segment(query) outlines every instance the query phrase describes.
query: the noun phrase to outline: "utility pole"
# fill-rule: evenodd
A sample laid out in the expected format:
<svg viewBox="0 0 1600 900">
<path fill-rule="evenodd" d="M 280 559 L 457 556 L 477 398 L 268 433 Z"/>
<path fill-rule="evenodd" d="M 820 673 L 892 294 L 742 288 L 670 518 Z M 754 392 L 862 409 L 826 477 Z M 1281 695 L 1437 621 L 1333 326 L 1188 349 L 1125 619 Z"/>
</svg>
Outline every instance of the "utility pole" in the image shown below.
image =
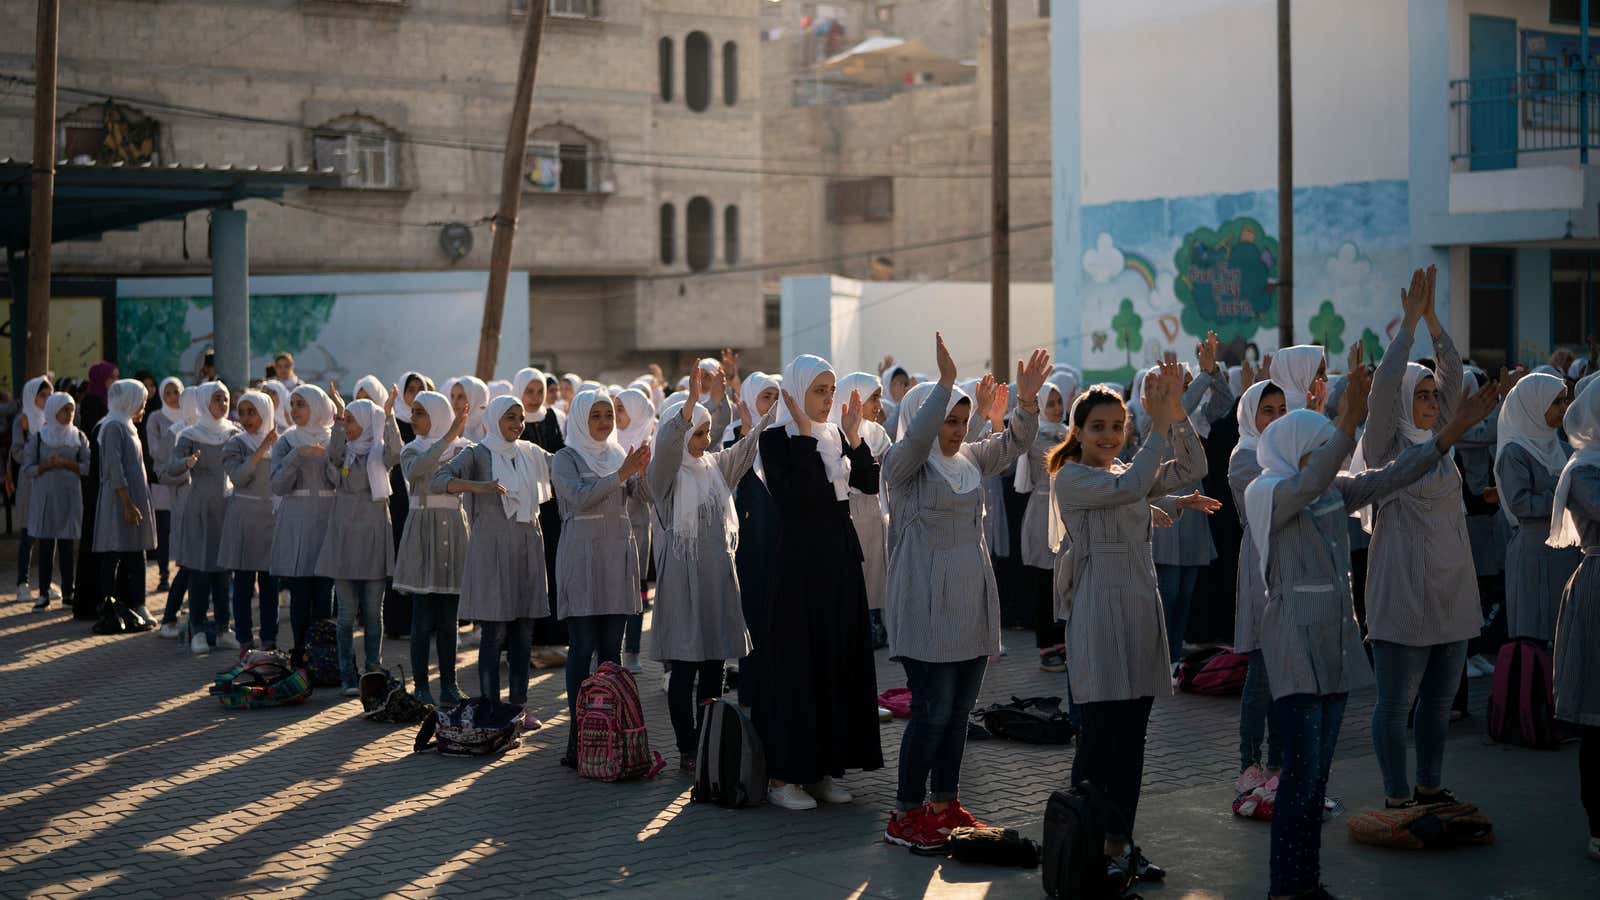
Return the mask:
<svg viewBox="0 0 1600 900">
<path fill-rule="evenodd" d="M 516 92 L 504 158 L 500 205 L 493 223 L 493 241 L 488 285 L 475 370 L 477 377 L 486 381 L 492 379 L 497 361 L 505 297 L 521 200 L 531 104 L 541 40 L 547 5 L 546 0 L 533 0 L 528 6 L 528 19 L 521 54 Z"/>
<path fill-rule="evenodd" d="M 34 103 L 34 121 L 27 305 L 25 326 L 27 331 L 25 372 L 29 377 L 42 375 L 49 369 L 49 308 L 51 293 L 51 260 L 56 147 L 55 133 L 60 8 L 58 0 L 38 0 L 36 47 L 36 83 Z M 17 328 L 21 324 L 13 320 L 12 327 Z"/>
<path fill-rule="evenodd" d="M 992 176 L 991 189 L 993 206 L 991 244 L 991 370 L 999 380 L 1008 380 L 1010 317 L 1009 303 L 1010 261 L 1009 226 L 1009 112 L 1008 89 L 1008 25 L 1007 0 L 991 0 L 991 56 Z"/>
<path fill-rule="evenodd" d="M 1290 0 L 1277 0 L 1278 133 L 1278 158 L 1279 259 L 1276 290 L 1279 318 L 1279 346 L 1285 347 L 1294 345 L 1293 277 L 1293 143 L 1291 57 Z"/>
</svg>

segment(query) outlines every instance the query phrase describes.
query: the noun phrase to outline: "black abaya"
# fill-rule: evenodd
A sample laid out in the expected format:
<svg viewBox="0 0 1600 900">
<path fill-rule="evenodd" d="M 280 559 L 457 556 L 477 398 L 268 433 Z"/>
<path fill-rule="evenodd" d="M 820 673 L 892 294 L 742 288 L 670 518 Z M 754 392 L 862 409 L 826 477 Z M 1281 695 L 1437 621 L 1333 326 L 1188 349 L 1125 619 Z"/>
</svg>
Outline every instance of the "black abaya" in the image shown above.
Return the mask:
<svg viewBox="0 0 1600 900">
<path fill-rule="evenodd" d="M 98 610 L 107 590 L 101 588 L 99 575 L 99 555 L 89 552 L 93 545 L 94 529 L 100 477 L 100 455 L 97 428 L 109 410 L 105 400 L 92 394 L 86 394 L 79 403 L 79 428 L 89 439 L 91 454 L 90 472 L 82 481 L 83 518 L 77 556 L 74 595 L 74 618 L 93 621 L 98 618 Z"/>
<path fill-rule="evenodd" d="M 761 477 L 751 468 L 734 488 L 733 496 L 739 523 L 739 537 L 735 558 L 742 610 L 751 639 L 752 651 L 739 661 L 739 698 L 742 705 L 754 708 L 762 702 L 761 689 L 766 678 L 762 670 L 764 659 L 762 649 L 770 643 L 771 608 L 777 595 L 779 550 L 781 545 L 780 521 L 776 503 Z"/>
<path fill-rule="evenodd" d="M 561 518 L 558 501 L 553 498 L 540 506 L 539 522 L 545 545 L 545 559 L 550 615 L 535 620 L 532 642 L 536 646 L 566 646 L 569 642 L 566 622 L 556 616 L 558 592 L 555 561 L 561 533 Z M 548 408 L 544 418 L 539 422 L 525 424 L 522 438 L 540 447 L 552 455 L 565 447 L 556 411 Z"/>
</svg>

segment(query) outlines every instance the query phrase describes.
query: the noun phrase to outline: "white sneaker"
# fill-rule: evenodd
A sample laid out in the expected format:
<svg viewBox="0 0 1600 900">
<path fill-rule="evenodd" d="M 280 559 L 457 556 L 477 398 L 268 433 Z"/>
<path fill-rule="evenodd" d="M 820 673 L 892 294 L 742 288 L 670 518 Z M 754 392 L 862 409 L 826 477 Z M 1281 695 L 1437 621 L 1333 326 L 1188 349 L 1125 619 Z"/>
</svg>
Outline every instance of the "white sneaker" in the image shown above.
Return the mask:
<svg viewBox="0 0 1600 900">
<path fill-rule="evenodd" d="M 191 653 L 196 656 L 203 656 L 208 655 L 210 648 L 204 633 L 196 633 L 193 637 L 190 644 Z"/>
<path fill-rule="evenodd" d="M 33 602 L 35 598 L 31 586 L 25 582 L 17 586 L 17 601 L 24 603 L 29 603 Z"/>
<path fill-rule="evenodd" d="M 665 664 L 662 667 L 659 685 L 662 693 L 668 693 L 670 684 L 670 670 Z"/>
<path fill-rule="evenodd" d="M 639 659 L 639 653 L 634 653 L 624 652 L 622 655 L 622 663 L 624 668 L 629 672 L 635 674 L 640 674 L 642 670 Z"/>
<path fill-rule="evenodd" d="M 52 583 L 53 584 L 48 585 L 48 595 L 50 599 L 58 601 L 62 598 L 62 594 L 56 585 Z"/>
<path fill-rule="evenodd" d="M 878 717 L 880 722 L 887 722 L 892 720 L 893 716 L 892 711 L 885 707 L 879 706 L 878 709 Z"/>
<path fill-rule="evenodd" d="M 853 796 L 829 776 L 824 776 L 821 780 L 813 784 L 805 786 L 806 793 L 820 801 L 835 804 L 845 804 L 853 801 Z"/>
<path fill-rule="evenodd" d="M 240 643 L 231 631 L 224 630 L 217 636 L 217 646 L 219 649 L 238 650 L 242 648 Z"/>
<path fill-rule="evenodd" d="M 818 804 L 814 798 L 798 785 L 792 784 L 786 784 L 780 787 L 770 787 L 766 798 L 770 804 L 782 808 L 792 810 L 808 810 L 817 808 Z"/>
<path fill-rule="evenodd" d="M 159 637 L 164 638 L 171 639 L 179 637 L 180 633 L 180 628 L 177 623 L 169 623 L 161 626 L 157 633 Z"/>
</svg>

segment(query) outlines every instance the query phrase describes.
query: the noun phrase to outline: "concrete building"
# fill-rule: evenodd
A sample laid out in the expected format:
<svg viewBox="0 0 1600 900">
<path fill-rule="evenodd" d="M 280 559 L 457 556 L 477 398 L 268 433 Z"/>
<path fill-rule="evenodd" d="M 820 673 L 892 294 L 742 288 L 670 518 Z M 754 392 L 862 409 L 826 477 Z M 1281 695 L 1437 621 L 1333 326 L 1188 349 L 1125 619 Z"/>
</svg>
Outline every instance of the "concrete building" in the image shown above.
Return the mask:
<svg viewBox="0 0 1600 900">
<path fill-rule="evenodd" d="M 486 267 L 527 0 L 193 0 L 157 4 L 85 0 L 64 5 L 61 38 L 60 157 L 132 163 L 332 167 L 347 174 L 343 188 L 292 193 L 281 205 L 247 202 L 251 273 L 290 278 L 275 285 L 331 285 L 312 326 L 287 327 L 293 294 L 255 295 L 251 329 L 273 337 L 253 347 L 253 366 L 281 348 L 324 359 L 311 374 L 350 378 L 340 361 L 362 320 L 382 319 L 391 379 L 429 346 L 430 316 L 470 322 L 482 316 L 477 286 Z M 759 276 L 748 267 L 763 257 L 759 8 L 747 0 L 530 0 L 550 3 L 534 98 L 529 160 L 513 266 L 523 309 L 507 311 L 501 371 L 534 362 L 557 370 L 621 376 L 654 361 L 677 368 L 714 347 L 759 345 L 763 322 Z M 63 278 L 115 282 L 114 327 L 106 337 L 125 369 L 184 370 L 210 339 L 209 297 L 153 295 L 147 279 L 209 273 L 204 213 L 92 242 L 57 246 L 54 269 Z M 32 77 L 35 16 L 32 0 L 0 0 L 0 73 Z M 0 83 L 0 157 L 28 158 L 31 151 L 31 88 Z M 475 344 L 456 341 L 423 357 L 442 376 L 471 368 Z M 160 343 L 138 339 L 159 321 L 188 332 Z M 385 296 L 412 300 L 386 307 Z"/>
</svg>

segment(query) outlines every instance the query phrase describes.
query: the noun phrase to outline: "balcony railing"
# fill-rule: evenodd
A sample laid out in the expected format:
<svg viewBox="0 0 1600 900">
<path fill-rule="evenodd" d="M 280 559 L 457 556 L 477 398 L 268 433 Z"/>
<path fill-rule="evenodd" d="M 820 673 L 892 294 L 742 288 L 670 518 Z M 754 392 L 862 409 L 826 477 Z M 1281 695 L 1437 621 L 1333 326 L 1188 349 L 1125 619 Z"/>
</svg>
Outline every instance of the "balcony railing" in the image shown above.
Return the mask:
<svg viewBox="0 0 1600 900">
<path fill-rule="evenodd" d="M 1454 136 L 1452 160 L 1467 159 L 1474 169 L 1515 168 L 1518 154 L 1578 150 L 1581 161 L 1586 163 L 1589 147 L 1600 147 L 1600 69 L 1575 67 L 1570 69 L 1519 72 L 1514 75 L 1450 81 Z"/>
</svg>

